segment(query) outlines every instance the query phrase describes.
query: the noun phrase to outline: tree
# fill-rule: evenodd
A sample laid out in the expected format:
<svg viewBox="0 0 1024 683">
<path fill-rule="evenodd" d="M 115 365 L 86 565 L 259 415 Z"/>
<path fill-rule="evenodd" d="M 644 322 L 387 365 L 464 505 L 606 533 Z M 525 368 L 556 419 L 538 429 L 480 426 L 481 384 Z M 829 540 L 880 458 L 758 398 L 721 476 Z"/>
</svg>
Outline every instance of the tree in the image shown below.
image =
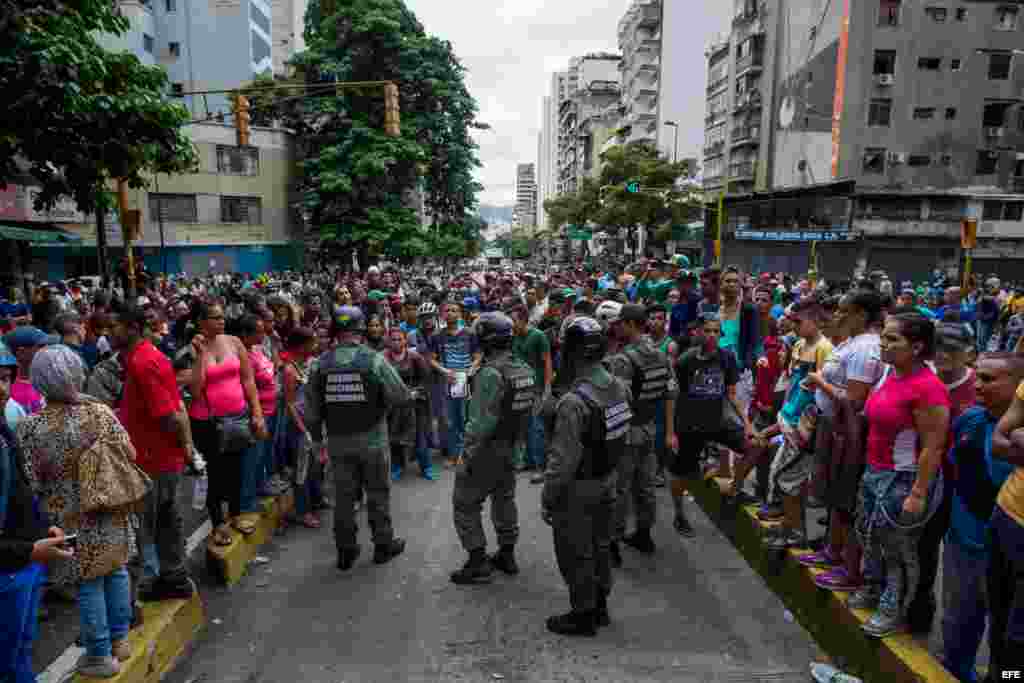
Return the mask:
<svg viewBox="0 0 1024 683">
<path fill-rule="evenodd" d="M 545 200 L 544 208 L 548 215 L 550 223 L 557 228 L 567 225 L 576 225 L 582 228 L 595 220 L 598 216 L 601 210 L 599 198 L 600 184 L 598 180 L 585 176 L 576 192 L 560 194 L 552 199 Z"/>
<path fill-rule="evenodd" d="M 389 80 L 398 84 L 402 135 L 394 139 L 383 133 L 384 109 L 381 89 L 317 88 L 304 97 L 297 97 L 294 88 L 260 96 L 258 107 L 270 110 L 298 133 L 304 158 L 301 164 L 305 203 L 322 238 L 340 246 L 402 258 L 429 253 L 455 258 L 476 252 L 480 229 L 472 213 L 481 187 L 472 177 L 479 164 L 470 128 L 486 127 L 475 120 L 477 108 L 464 83 L 464 71 L 449 43 L 428 35 L 402 0 L 313 0 L 307 10 L 305 35 L 308 49 L 293 59 L 298 82 L 312 86 Z M 431 224 L 429 231 L 421 227 L 417 211 L 419 187 Z"/>
<path fill-rule="evenodd" d="M 688 181 L 694 174 L 686 161 L 671 163 L 652 146 L 640 143 L 613 146 L 601 155 L 602 167 L 599 183 L 605 188 L 596 221 L 603 226 L 619 231 L 640 227 L 650 234 L 662 227 L 691 220 L 701 208 L 700 198 Z M 626 184 L 637 181 L 641 192 L 633 193 L 627 191 Z"/>
<path fill-rule="evenodd" d="M 124 178 L 132 188 L 144 187 L 150 173 L 180 173 L 194 168 L 199 159 L 191 142 L 182 130 L 190 115 L 182 105 L 166 101 L 167 77 L 162 68 L 144 66 L 133 54 L 109 52 L 96 41 L 96 34 L 122 35 L 130 28 L 130 22 L 119 14 L 111 0 L 0 0 L 0 91 L 5 93 L 4 114 L 0 121 L 0 183 L 28 172 L 41 186 L 36 208 L 51 208 L 61 196 L 70 196 L 84 212 L 93 212 L 104 198 L 101 192 L 110 178 Z"/>
</svg>

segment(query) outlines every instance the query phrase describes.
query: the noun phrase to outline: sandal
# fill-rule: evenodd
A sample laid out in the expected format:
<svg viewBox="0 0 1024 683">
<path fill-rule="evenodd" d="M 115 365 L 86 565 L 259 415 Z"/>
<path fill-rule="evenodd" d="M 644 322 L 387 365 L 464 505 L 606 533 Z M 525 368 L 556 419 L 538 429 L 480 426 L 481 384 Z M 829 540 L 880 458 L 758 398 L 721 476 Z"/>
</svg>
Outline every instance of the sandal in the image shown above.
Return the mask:
<svg viewBox="0 0 1024 683">
<path fill-rule="evenodd" d="M 806 547 L 806 540 L 800 532 L 793 530 L 783 530 L 782 532 L 767 539 L 765 545 L 768 549 L 777 550 L 785 550 L 791 548 L 801 548 Z"/>
<path fill-rule="evenodd" d="M 256 525 L 252 520 L 241 518 L 235 518 L 231 524 L 232 527 L 244 536 L 249 536 L 256 531 Z"/>
<path fill-rule="evenodd" d="M 227 524 L 222 524 L 216 528 L 211 532 L 210 539 L 214 545 L 224 547 L 229 546 L 233 543 L 233 539 Z"/>
</svg>

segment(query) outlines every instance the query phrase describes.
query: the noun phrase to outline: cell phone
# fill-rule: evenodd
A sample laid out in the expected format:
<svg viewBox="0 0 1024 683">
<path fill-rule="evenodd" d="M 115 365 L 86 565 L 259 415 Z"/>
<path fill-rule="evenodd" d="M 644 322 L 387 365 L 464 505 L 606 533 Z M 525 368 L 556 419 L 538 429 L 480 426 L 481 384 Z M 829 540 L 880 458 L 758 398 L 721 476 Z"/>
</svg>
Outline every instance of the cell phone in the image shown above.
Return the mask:
<svg viewBox="0 0 1024 683">
<path fill-rule="evenodd" d="M 76 533 L 65 535 L 60 546 L 65 549 L 75 549 L 77 546 L 77 540 L 78 534 Z"/>
</svg>

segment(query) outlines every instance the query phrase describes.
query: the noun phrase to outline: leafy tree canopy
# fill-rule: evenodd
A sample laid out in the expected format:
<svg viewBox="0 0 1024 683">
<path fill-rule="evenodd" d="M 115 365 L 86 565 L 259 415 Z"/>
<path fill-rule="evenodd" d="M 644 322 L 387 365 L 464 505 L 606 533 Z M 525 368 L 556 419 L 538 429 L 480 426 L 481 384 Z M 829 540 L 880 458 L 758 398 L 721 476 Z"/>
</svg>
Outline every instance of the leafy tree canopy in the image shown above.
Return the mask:
<svg viewBox="0 0 1024 683">
<path fill-rule="evenodd" d="M 0 121 L 0 184 L 27 171 L 43 187 L 36 205 L 50 208 L 62 196 L 71 196 L 84 212 L 95 210 L 104 183 L 111 178 L 125 178 L 131 187 L 144 187 L 147 173 L 183 173 L 195 167 L 198 156 L 181 127 L 189 121 L 189 113 L 182 105 L 166 101 L 167 78 L 163 68 L 144 66 L 132 53 L 106 51 L 94 37 L 99 34 L 123 35 L 131 26 L 110 0 L 0 0 L 0 91 L 5 93 L 4 114 Z"/>
</svg>

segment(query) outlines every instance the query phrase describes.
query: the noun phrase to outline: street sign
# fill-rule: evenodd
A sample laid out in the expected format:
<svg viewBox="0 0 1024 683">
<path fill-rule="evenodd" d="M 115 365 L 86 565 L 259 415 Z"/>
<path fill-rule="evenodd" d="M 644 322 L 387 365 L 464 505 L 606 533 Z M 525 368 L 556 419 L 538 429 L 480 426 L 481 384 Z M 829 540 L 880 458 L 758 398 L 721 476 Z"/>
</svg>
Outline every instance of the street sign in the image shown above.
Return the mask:
<svg viewBox="0 0 1024 683">
<path fill-rule="evenodd" d="M 586 241 L 591 240 L 593 236 L 592 231 L 585 228 L 580 228 L 579 226 L 569 225 L 567 228 L 567 236 L 569 240 Z"/>
<path fill-rule="evenodd" d="M 627 182 L 625 188 L 628 193 L 640 193 L 640 184 L 636 181 Z"/>
</svg>

